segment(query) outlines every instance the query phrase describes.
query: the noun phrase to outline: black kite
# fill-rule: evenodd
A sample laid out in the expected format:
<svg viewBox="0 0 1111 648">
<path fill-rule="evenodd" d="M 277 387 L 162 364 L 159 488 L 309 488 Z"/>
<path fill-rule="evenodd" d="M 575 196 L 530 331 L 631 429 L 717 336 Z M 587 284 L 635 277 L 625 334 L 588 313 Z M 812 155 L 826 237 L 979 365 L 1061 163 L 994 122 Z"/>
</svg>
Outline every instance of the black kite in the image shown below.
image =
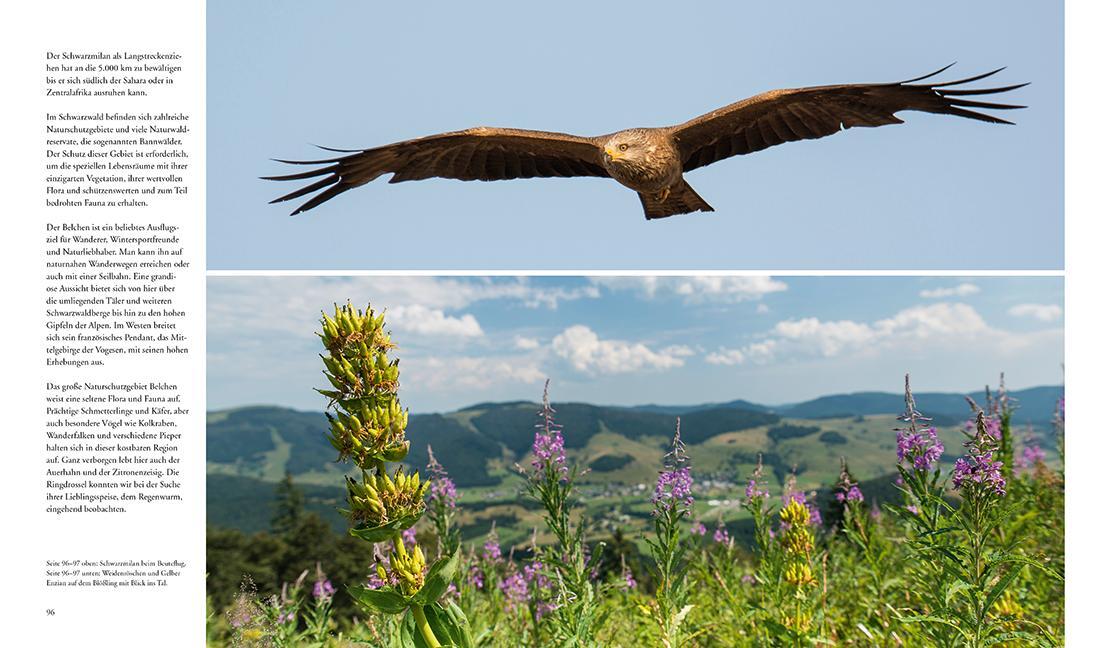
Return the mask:
<svg viewBox="0 0 1111 648">
<path fill-rule="evenodd" d="M 852 127 L 872 127 L 903 122 L 894 114 L 907 110 L 953 115 L 997 124 L 1013 123 L 971 108 L 1003 110 L 1026 107 L 966 99 L 970 96 L 1004 93 L 1028 84 L 976 89 L 954 88 L 996 74 L 1004 68 L 950 83 L 916 83 L 947 70 L 948 66 L 928 75 L 896 83 L 836 85 L 771 91 L 745 99 L 678 125 L 659 128 L 634 128 L 592 138 L 554 132 L 482 127 L 430 136 L 363 150 L 325 149 L 349 155 L 324 160 L 279 162 L 325 166 L 301 173 L 265 177 L 269 180 L 301 180 L 323 176 L 320 180 L 273 200 L 273 204 L 321 191 L 293 211 L 294 215 L 311 209 L 339 194 L 392 172 L 391 183 L 435 177 L 489 181 L 521 178 L 591 176 L 612 178 L 638 193 L 648 220 L 691 212 L 714 210 L 684 180 L 683 173 L 735 155 L 747 154 L 786 142 L 824 137 Z"/>
</svg>

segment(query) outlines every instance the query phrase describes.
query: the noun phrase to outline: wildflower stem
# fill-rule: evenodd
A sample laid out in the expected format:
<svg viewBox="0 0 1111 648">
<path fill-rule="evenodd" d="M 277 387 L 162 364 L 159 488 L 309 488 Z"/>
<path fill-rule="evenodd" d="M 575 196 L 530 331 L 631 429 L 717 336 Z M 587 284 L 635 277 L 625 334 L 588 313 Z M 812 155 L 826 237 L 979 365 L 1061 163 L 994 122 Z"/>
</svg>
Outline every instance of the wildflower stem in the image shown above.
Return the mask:
<svg viewBox="0 0 1111 648">
<path fill-rule="evenodd" d="M 418 629 L 429 648 L 441 648 L 441 645 L 433 632 L 423 611 L 422 606 L 414 604 L 411 608 Z"/>
</svg>

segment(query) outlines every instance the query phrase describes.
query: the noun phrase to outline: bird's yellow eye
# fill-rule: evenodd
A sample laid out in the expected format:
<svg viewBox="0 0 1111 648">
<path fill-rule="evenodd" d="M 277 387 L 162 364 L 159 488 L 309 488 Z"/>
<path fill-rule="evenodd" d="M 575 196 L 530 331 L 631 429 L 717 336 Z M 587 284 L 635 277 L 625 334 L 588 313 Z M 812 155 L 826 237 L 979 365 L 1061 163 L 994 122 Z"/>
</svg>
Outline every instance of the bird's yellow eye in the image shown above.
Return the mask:
<svg viewBox="0 0 1111 648">
<path fill-rule="evenodd" d="M 624 151 L 628 149 L 628 144 L 623 143 L 618 146 L 619 151 Z"/>
</svg>

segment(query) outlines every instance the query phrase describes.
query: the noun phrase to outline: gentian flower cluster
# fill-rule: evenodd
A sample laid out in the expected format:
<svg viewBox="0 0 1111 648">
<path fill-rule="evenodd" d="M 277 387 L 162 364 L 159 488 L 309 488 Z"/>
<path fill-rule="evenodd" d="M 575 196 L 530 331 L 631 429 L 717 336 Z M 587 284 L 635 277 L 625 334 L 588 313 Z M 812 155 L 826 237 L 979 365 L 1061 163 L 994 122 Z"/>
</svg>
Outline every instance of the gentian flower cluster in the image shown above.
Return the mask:
<svg viewBox="0 0 1111 648">
<path fill-rule="evenodd" d="M 811 526 L 817 527 L 821 527 L 823 522 L 820 510 L 813 504 L 808 499 L 807 495 L 803 492 L 796 489 L 797 477 L 792 473 L 788 477 L 784 486 L 784 493 L 782 497 L 784 509 L 793 502 L 803 506 L 807 513 L 807 524 Z M 781 517 L 781 529 L 785 529 L 785 524 L 791 523 Z"/>
<path fill-rule="evenodd" d="M 814 539 L 808 525 L 811 516 L 805 504 L 797 499 L 791 499 L 785 507 L 780 511 L 781 529 L 779 540 L 784 552 L 787 562 L 784 578 L 790 584 L 800 588 L 815 583 L 810 564 L 810 555 L 814 546 Z"/>
<path fill-rule="evenodd" d="M 353 526 L 349 533 L 371 543 L 392 541 L 393 549 L 388 561 L 379 561 L 365 588 L 348 588 L 360 606 L 395 615 L 407 610 L 415 621 L 406 632 L 410 644 L 418 633 L 428 648 L 443 646 L 425 615 L 426 607 L 438 615 L 441 635 L 446 632 L 467 633 L 463 612 L 443 607 L 439 601 L 458 568 L 458 547 L 429 566 L 412 529 L 426 511 L 425 495 L 430 484 L 415 471 L 407 472 L 402 465 L 389 472 L 386 464 L 403 462 L 409 452 L 409 442 L 405 437 L 409 411 L 402 409 L 397 395 L 399 376 L 398 360 L 389 360 L 388 353 L 394 346 L 384 326 L 384 314 L 376 316 L 369 307 L 364 311 L 348 304 L 335 307 L 334 317 L 322 313 L 320 338 L 328 355 L 321 355 L 325 368 L 324 374 L 333 390 L 316 390 L 328 398 L 329 442 L 339 453 L 339 460 L 351 460 L 358 469 L 358 478 L 346 477 L 348 516 Z M 312 588 L 318 610 L 326 609 L 336 589 L 322 576 Z"/>
</svg>

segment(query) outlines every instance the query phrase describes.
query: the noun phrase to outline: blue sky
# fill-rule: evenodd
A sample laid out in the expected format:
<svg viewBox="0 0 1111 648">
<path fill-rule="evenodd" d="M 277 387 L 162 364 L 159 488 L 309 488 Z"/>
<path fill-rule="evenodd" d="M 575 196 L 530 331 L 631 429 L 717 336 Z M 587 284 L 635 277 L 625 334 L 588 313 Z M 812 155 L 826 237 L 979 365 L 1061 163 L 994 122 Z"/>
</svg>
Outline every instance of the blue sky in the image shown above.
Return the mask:
<svg viewBox="0 0 1111 648">
<path fill-rule="evenodd" d="M 822 395 L 863 390 L 899 391 L 903 372 L 912 372 L 918 390 L 975 390 L 1005 371 L 1011 388 L 1060 383 L 1063 354 L 1063 280 L 1058 277 L 526 277 L 211 277 L 208 281 L 208 407 L 214 409 L 250 404 L 275 404 L 319 410 L 322 400 L 311 389 L 323 386 L 315 332 L 320 307 L 345 300 L 387 308 L 387 319 L 402 362 L 402 402 L 418 412 L 450 410 L 479 402 L 539 398 L 545 378 L 551 377 L 553 398 L 607 404 L 689 404 L 742 398 L 766 404 L 795 402 Z"/>
<path fill-rule="evenodd" d="M 769 3 L 705 2 L 686 10 L 661 2 L 445 3 L 255 2 L 208 3 L 208 254 L 212 269 L 1060 269 L 1063 261 L 1063 11 L 1061 2 L 939 2 Z M 719 211 L 645 223 L 636 195 L 613 182 L 588 178 L 481 183 L 438 180 L 388 185 L 383 178 L 299 217 L 289 218 L 290 205 L 266 205 L 287 186 L 256 179 L 283 169 L 267 159 L 318 157 L 311 143 L 352 149 L 481 124 L 599 134 L 627 127 L 676 123 L 750 95 L 774 88 L 838 83 L 898 81 L 958 60 L 945 78 L 955 79 L 1007 65 L 999 84 L 1031 81 L 1012 98 L 1031 107 L 1011 114 L 1019 124 L 1008 128 L 937 115 L 905 114 L 906 125 L 851 131 L 816 141 L 787 144 L 690 173 L 687 179 Z"/>
</svg>

